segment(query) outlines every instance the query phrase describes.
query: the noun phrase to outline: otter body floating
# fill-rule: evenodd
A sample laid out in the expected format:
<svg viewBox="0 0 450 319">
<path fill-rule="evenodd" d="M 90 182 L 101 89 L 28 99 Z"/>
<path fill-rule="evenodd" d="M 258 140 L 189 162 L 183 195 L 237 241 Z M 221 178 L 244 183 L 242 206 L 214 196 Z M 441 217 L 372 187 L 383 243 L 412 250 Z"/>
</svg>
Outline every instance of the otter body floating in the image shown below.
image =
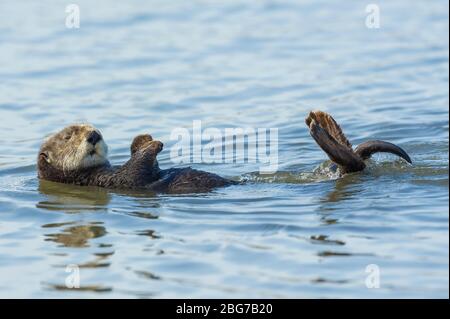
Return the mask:
<svg viewBox="0 0 450 319">
<path fill-rule="evenodd" d="M 162 150 L 163 144 L 159 141 L 154 141 L 150 135 L 140 135 L 135 138 L 131 146 L 131 157 L 123 166 L 111 166 L 107 158 L 107 147 L 100 132 L 90 125 L 73 125 L 65 128 L 58 133 L 50 137 L 41 147 L 38 158 L 38 177 L 45 180 L 70 184 L 122 189 L 145 189 L 156 192 L 178 193 L 199 192 L 207 192 L 214 188 L 234 184 L 235 182 L 211 173 L 196 170 L 189 168 L 176 168 L 161 170 L 156 159 L 157 154 Z"/>
<path fill-rule="evenodd" d="M 151 136 L 147 134 L 137 136 L 133 141 L 130 148 L 131 158 L 121 166 L 111 166 L 107 158 L 107 146 L 100 132 L 91 125 L 71 125 L 48 138 L 41 146 L 38 157 L 38 177 L 45 180 L 70 184 L 111 188 L 130 189 L 144 189 L 156 192 L 175 193 L 183 193 L 206 192 L 218 187 L 237 184 L 237 182 L 224 178 L 212 173 L 186 168 L 173 168 L 164 170 L 160 170 L 156 157 L 164 145 L 159 141 L 153 140 Z M 322 149 L 326 152 L 331 160 L 339 166 L 342 174 L 360 171 L 366 167 L 364 161 L 377 152 L 387 152 L 395 154 L 403 158 L 411 164 L 411 160 L 403 149 L 391 143 L 380 141 L 369 141 L 360 145 L 353 151 L 352 146 L 343 133 L 339 126 L 329 114 L 320 111 L 310 112 L 306 120 L 311 135 Z"/>
</svg>

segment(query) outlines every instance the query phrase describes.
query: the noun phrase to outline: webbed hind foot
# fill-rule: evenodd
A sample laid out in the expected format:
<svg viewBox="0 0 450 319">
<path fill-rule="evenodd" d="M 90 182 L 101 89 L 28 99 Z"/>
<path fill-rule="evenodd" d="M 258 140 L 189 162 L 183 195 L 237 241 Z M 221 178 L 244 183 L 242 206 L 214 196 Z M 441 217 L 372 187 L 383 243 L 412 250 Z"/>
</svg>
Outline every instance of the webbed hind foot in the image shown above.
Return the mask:
<svg viewBox="0 0 450 319">
<path fill-rule="evenodd" d="M 312 117 L 308 117 L 306 120 L 311 135 L 317 143 L 333 162 L 338 165 L 342 173 L 347 173 L 360 171 L 365 168 L 365 164 L 361 158 L 353 152 L 352 148 L 347 145 L 350 143 L 342 144 L 331 135 L 328 130 L 324 128 Z M 343 134 L 339 128 L 341 141 L 347 140 Z M 332 125 L 331 128 L 333 133 L 337 134 L 336 126 Z M 324 125 L 325 127 L 330 128 L 330 126 Z"/>
</svg>

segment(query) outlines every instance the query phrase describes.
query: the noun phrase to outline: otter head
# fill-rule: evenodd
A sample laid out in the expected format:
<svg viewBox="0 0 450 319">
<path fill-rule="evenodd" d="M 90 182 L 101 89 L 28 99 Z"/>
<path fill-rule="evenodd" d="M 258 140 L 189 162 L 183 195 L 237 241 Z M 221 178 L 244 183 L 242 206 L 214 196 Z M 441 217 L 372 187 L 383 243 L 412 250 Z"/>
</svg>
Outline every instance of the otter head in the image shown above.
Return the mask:
<svg viewBox="0 0 450 319">
<path fill-rule="evenodd" d="M 107 154 L 107 146 L 102 137 L 101 133 L 94 126 L 84 124 L 78 125 L 70 125 L 59 132 L 49 137 L 42 145 L 39 152 L 38 162 L 50 165 L 52 167 L 64 171 L 71 171 L 100 166 L 108 163 Z"/>
</svg>

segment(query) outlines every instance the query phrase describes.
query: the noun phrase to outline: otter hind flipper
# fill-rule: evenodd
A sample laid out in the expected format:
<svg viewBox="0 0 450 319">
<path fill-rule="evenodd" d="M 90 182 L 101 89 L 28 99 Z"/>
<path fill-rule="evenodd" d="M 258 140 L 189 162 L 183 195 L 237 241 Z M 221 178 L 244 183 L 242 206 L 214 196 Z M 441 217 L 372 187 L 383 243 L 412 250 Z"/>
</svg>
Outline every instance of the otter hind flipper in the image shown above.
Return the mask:
<svg viewBox="0 0 450 319">
<path fill-rule="evenodd" d="M 340 168 L 342 173 L 347 173 L 360 171 L 364 169 L 365 165 L 363 161 L 359 156 L 354 153 L 352 149 L 347 146 L 340 143 L 323 128 L 313 119 L 309 123 L 310 133 L 311 135 L 317 143 L 333 162 L 337 164 Z"/>
<path fill-rule="evenodd" d="M 322 111 L 312 111 L 305 120 L 311 135 L 321 148 L 326 152 L 330 159 L 340 167 L 342 173 L 356 172 L 365 169 L 364 160 L 370 158 L 372 154 L 379 152 L 386 152 L 394 154 L 402 158 L 411 164 L 412 162 L 410 157 L 403 149 L 396 145 L 388 142 L 376 140 L 366 142 L 361 144 L 353 151 L 351 144 L 345 136 L 342 130 L 332 116 Z"/>
<path fill-rule="evenodd" d="M 364 160 L 370 158 L 374 153 L 381 152 L 385 152 L 397 155 L 405 160 L 412 165 L 412 161 L 409 155 L 400 147 L 394 144 L 388 142 L 377 140 L 368 141 L 361 144 L 355 149 L 355 153 Z"/>
<path fill-rule="evenodd" d="M 342 145 L 352 149 L 352 145 L 347 138 L 339 125 L 330 114 L 322 111 L 311 111 L 305 121 L 308 127 L 310 127 L 311 122 L 314 121 L 330 134 L 336 141 Z"/>
</svg>

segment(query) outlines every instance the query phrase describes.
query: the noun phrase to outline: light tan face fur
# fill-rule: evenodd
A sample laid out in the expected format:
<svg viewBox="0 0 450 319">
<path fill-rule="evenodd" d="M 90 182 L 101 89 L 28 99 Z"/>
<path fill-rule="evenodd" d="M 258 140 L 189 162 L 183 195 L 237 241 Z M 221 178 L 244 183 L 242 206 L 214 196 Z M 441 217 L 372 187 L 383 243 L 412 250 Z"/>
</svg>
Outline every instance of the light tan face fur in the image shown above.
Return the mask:
<svg viewBox="0 0 450 319">
<path fill-rule="evenodd" d="M 51 166 L 67 171 L 99 166 L 108 162 L 107 155 L 107 146 L 102 137 L 94 145 L 88 141 L 90 134 L 95 130 L 101 137 L 101 133 L 93 126 L 84 124 L 72 125 L 65 128 L 59 132 L 49 137 L 41 146 L 40 153 Z"/>
</svg>

